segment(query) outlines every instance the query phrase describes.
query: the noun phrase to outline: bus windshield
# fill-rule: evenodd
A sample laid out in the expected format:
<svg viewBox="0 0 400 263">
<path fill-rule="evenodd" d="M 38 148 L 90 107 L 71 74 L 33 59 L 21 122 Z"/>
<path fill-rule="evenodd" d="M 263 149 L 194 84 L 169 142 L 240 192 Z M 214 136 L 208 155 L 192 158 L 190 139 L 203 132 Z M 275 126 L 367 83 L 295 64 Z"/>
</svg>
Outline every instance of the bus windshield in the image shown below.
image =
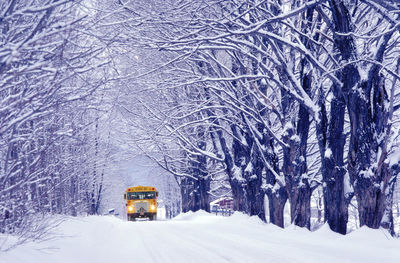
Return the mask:
<svg viewBox="0 0 400 263">
<path fill-rule="evenodd" d="M 128 200 L 132 200 L 147 199 L 155 199 L 156 197 L 156 195 L 155 191 L 150 191 L 152 192 L 128 192 Z"/>
</svg>

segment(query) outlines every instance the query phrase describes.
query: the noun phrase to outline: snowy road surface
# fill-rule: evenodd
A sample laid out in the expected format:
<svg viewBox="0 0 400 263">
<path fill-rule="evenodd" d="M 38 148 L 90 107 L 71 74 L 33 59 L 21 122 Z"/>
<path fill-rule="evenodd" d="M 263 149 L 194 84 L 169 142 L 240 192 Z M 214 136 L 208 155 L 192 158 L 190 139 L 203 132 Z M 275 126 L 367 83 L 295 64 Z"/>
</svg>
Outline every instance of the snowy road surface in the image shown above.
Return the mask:
<svg viewBox="0 0 400 263">
<path fill-rule="evenodd" d="M 59 231 L 63 237 L 38 243 L 31 243 L 25 244 L 5 253 L 0 252 L 0 263 L 70 263 L 157 262 L 161 263 L 232 262 L 246 263 L 255 262 L 320 262 L 324 263 L 333 262 L 400 262 L 400 240 L 387 237 L 384 232 L 380 230 L 360 229 L 346 236 L 333 233 L 325 227 L 313 233 L 303 229 L 291 227 L 284 230 L 269 224 L 264 224 L 256 218 L 250 218 L 241 214 L 236 214 L 229 218 L 219 217 L 202 212 L 182 214 L 178 218 L 169 221 L 143 222 L 127 222 L 114 217 L 89 217 L 77 219 L 69 219 L 59 226 Z"/>
</svg>

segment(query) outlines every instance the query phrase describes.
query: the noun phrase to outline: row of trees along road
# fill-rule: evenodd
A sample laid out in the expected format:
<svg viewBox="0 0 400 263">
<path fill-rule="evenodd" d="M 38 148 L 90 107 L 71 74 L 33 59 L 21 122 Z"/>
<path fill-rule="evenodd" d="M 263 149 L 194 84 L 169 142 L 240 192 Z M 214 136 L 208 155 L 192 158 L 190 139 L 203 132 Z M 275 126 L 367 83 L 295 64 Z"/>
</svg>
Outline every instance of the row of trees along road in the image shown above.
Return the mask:
<svg viewBox="0 0 400 263">
<path fill-rule="evenodd" d="M 113 19 L 113 26 L 123 28 L 127 43 L 135 47 L 136 65 L 142 64 L 143 71 L 128 76 L 127 88 L 135 91 L 128 103 L 121 99 L 121 111 L 139 130 L 135 135 L 134 142 L 162 166 L 175 175 L 181 187 L 183 211 L 203 209 L 208 210 L 213 179 L 224 177 L 229 184 L 236 209 L 265 220 L 264 195 L 268 197 L 270 222 L 283 227 L 283 212 L 286 201 L 290 203 L 291 221 L 298 226 L 310 228 L 310 200 L 313 190 L 322 186 L 325 218 L 332 230 L 345 234 L 348 218 L 348 205 L 353 196 L 357 202 L 360 224 L 373 228 L 383 227 L 393 232 L 393 195 L 399 168 L 398 148 L 399 68 L 399 2 L 392 0 L 366 0 L 352 1 L 330 0 L 272 1 L 253 0 L 163 1 L 121 1 L 114 5 L 118 13 Z M 144 121 L 137 116 L 147 116 Z"/>
<path fill-rule="evenodd" d="M 0 233 L 13 233 L 33 237 L 42 236 L 45 231 L 43 225 L 32 232 L 26 231 L 46 214 L 94 214 L 98 212 L 101 199 L 103 175 L 109 153 L 107 146 L 107 137 L 101 139 L 101 129 L 100 114 L 105 108 L 101 102 L 112 77 L 107 68 L 110 62 L 106 55 L 110 44 L 105 37 L 92 31 L 97 14 L 82 1 L 59 1 L 55 0 L 37 1 L 12 0 L 0 2 Z"/>
</svg>

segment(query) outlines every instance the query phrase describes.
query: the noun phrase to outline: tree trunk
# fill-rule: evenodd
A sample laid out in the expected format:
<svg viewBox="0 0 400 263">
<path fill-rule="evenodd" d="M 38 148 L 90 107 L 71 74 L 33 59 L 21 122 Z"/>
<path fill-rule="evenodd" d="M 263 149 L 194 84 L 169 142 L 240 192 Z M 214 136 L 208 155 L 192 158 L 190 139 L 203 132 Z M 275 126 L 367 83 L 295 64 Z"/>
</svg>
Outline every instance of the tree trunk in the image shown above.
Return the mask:
<svg viewBox="0 0 400 263">
<path fill-rule="evenodd" d="M 387 138 L 390 130 L 388 122 L 389 118 L 388 109 L 389 102 L 384 85 L 384 76 L 380 74 L 381 66 L 373 64 L 368 71 L 366 80 L 361 80 L 358 70 L 354 64 L 348 64 L 342 70 L 341 79 L 343 83 L 342 92 L 345 97 L 349 114 L 351 131 L 348 158 L 348 170 L 350 178 L 354 186 L 354 193 L 357 199 L 360 222 L 361 226 L 365 225 L 372 228 L 380 228 L 385 210 L 390 203 L 390 183 L 393 177 L 391 170 L 386 162 L 387 158 Z M 334 22 L 335 30 L 346 35 L 334 34 L 335 45 L 340 52 L 341 57 L 344 62 L 357 59 L 357 54 L 352 34 L 346 34 L 352 32 L 351 18 L 345 2 L 337 0 L 330 0 L 330 4 Z M 373 59 L 382 64 L 385 49 L 393 33 L 386 33 L 380 40 Z"/>
<path fill-rule="evenodd" d="M 368 91 L 373 92 L 374 100 L 366 104 L 363 94 L 351 93 L 348 106 L 351 123 L 351 134 L 349 150 L 349 173 L 354 183 L 355 193 L 357 200 L 360 219 L 360 226 L 365 225 L 372 228 L 379 228 L 385 211 L 386 198 L 385 194 L 391 174 L 388 164 L 384 162 L 386 159 L 386 150 L 382 142 L 386 132 L 388 118 L 384 108 L 387 103 L 387 98 L 381 76 L 374 74 L 375 76 L 367 82 L 361 83 L 361 87 L 369 94 Z M 371 107 L 372 102 L 374 106 L 373 110 Z"/>
<path fill-rule="evenodd" d="M 251 164 L 250 162 L 251 167 L 246 167 L 251 169 L 245 169 L 245 176 L 247 183 L 247 200 L 249 209 L 249 213 L 251 216 L 255 215 L 259 217 L 262 221 L 266 221 L 265 215 L 264 198 L 264 192 L 261 187 L 262 187 L 262 173 L 264 166 L 260 158 L 258 150 L 253 146 L 251 158 Z"/>
<path fill-rule="evenodd" d="M 199 194 L 195 195 L 196 199 L 195 204 L 195 209 L 199 210 L 203 210 L 210 213 L 209 193 L 210 189 L 210 180 L 207 178 L 199 178 L 201 179 L 197 180 L 198 186 L 197 184 L 198 193 Z"/>
<path fill-rule="evenodd" d="M 287 193 L 285 189 L 281 188 L 276 191 L 272 193 L 272 192 L 267 193 L 268 196 L 269 206 L 270 222 L 282 228 L 284 228 L 284 210 L 287 199 Z"/>
<path fill-rule="evenodd" d="M 327 121 L 326 113 L 324 105 L 321 114 L 321 123 L 317 124 L 317 132 L 319 139 L 319 144 L 322 163 L 322 173 L 324 184 L 324 199 L 325 219 L 333 231 L 343 234 L 347 233 L 348 211 L 348 203 L 346 198 L 351 199 L 345 194 L 351 194 L 345 192 L 344 186 L 345 172 L 343 155 L 346 138 L 344 133 L 345 98 L 343 94 L 343 90 L 351 89 L 357 83 L 359 76 L 355 66 L 351 64 L 346 66 L 335 75 L 343 82 L 342 90 L 335 83 L 332 88 L 333 97 L 331 104 L 331 111 L 329 125 Z M 345 33 L 351 31 L 351 21 L 349 13 L 342 1 L 331 0 L 330 3 L 335 31 Z M 344 61 L 350 60 L 355 54 L 355 48 L 352 41 L 351 36 L 344 36 L 334 35 L 335 45 L 340 52 L 340 59 Z"/>
<path fill-rule="evenodd" d="M 346 234 L 347 230 L 348 214 L 348 204 L 344 187 L 345 172 L 344 165 L 344 147 L 346 139 L 343 129 L 344 129 L 345 101 L 343 97 L 335 87 L 333 93 L 335 97 L 332 99 L 331 106 L 330 122 L 328 129 L 327 147 L 324 152 L 322 157 L 322 169 L 324 185 L 323 189 L 324 195 L 325 220 L 333 231 L 343 234 Z"/>
<path fill-rule="evenodd" d="M 233 204 L 234 208 L 232 208 L 236 211 L 240 211 L 244 212 L 247 210 L 246 206 L 247 204 L 246 203 L 245 190 L 243 181 L 240 181 L 235 178 L 229 180 L 232 192 L 233 200 Z"/>
<path fill-rule="evenodd" d="M 268 197 L 269 204 L 269 208 L 270 222 L 280 227 L 284 228 L 284 210 L 286 202 L 288 198 L 287 190 L 284 186 L 279 180 L 283 180 L 283 178 L 277 178 L 276 175 L 279 175 L 279 161 L 277 153 L 275 151 L 272 138 L 268 138 L 267 135 L 264 139 L 265 141 L 265 145 L 268 150 L 265 154 L 265 158 L 270 162 L 272 168 L 274 169 L 275 173 L 268 169 L 266 171 L 266 183 L 268 187 L 265 191 Z"/>
<path fill-rule="evenodd" d="M 206 177 L 190 178 L 186 177 L 181 180 L 180 184 L 182 203 L 182 210 L 184 213 L 190 211 L 197 212 L 195 211 L 204 210 L 208 212 L 210 211 L 209 197 L 210 185 L 210 179 Z"/>
<path fill-rule="evenodd" d="M 245 170 L 251 161 L 250 156 L 251 152 L 251 148 L 252 142 L 250 137 L 246 130 L 242 130 L 238 127 L 232 125 L 231 128 L 232 132 L 237 139 L 234 139 L 232 144 L 233 154 L 233 162 L 234 162 L 232 178 L 229 180 L 233 185 L 231 184 L 234 200 L 234 206 L 237 211 L 241 211 L 247 214 L 250 214 L 250 207 L 248 197 L 248 182 L 246 179 Z M 246 141 L 247 145 L 245 145 L 241 142 L 244 140 Z M 242 141 L 237 140 L 242 138 Z"/>
<path fill-rule="evenodd" d="M 297 128 L 296 133 L 292 125 L 286 126 L 285 135 L 283 138 L 285 142 L 289 147 L 284 147 L 283 152 L 283 156 L 284 160 L 282 169 L 285 176 L 286 187 L 291 207 L 291 222 L 298 226 L 310 229 L 311 225 L 310 222 L 311 216 L 310 203 L 312 190 L 310 185 L 309 178 L 306 176 L 307 172 L 307 143 L 310 124 L 308 109 L 301 105 L 300 104 L 298 115 Z M 311 76 L 306 75 L 301 77 L 303 78 L 303 86 L 306 92 L 311 89 Z"/>
</svg>

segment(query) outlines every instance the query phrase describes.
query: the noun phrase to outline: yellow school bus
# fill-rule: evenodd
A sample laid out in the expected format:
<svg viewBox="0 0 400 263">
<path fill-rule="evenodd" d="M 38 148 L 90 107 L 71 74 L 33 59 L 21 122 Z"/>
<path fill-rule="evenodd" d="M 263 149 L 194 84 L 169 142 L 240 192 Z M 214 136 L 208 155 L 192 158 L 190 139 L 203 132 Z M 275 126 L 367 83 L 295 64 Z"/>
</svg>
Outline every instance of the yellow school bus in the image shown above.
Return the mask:
<svg viewBox="0 0 400 263">
<path fill-rule="evenodd" d="M 137 186 L 135 187 L 131 187 L 127 189 L 124 195 L 124 199 L 126 200 L 126 205 L 127 217 L 128 221 L 136 221 L 137 218 L 149 218 L 149 220 L 156 220 L 157 216 L 157 201 L 158 193 L 155 187 L 147 186 Z"/>
</svg>

